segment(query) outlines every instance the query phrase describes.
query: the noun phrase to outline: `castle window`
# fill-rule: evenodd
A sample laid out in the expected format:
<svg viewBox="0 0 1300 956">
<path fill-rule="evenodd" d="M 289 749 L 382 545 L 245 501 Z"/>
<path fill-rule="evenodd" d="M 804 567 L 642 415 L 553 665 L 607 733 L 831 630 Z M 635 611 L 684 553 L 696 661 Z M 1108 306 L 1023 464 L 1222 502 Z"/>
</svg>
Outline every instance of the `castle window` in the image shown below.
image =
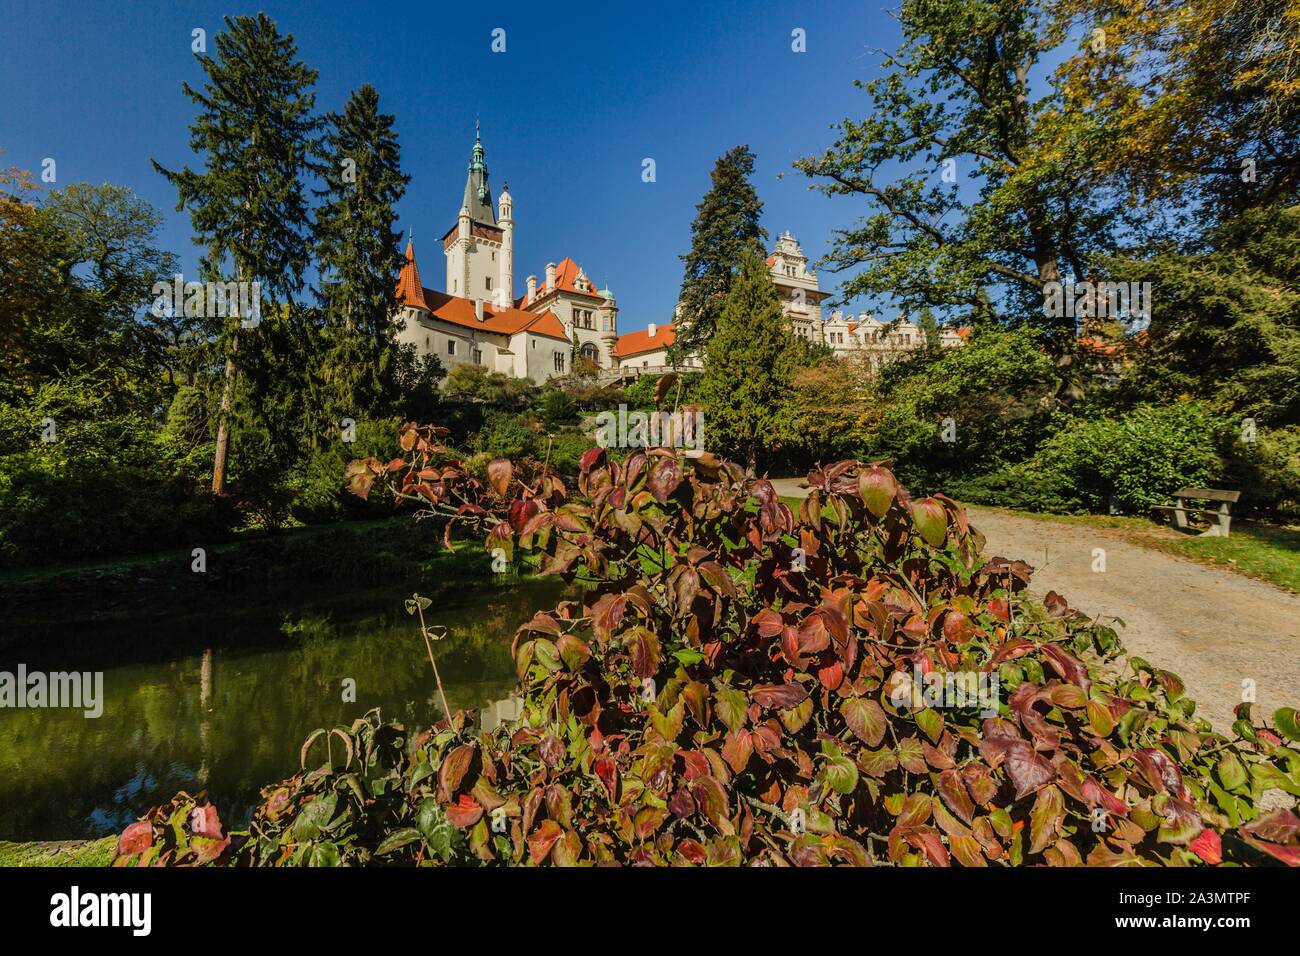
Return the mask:
<svg viewBox="0 0 1300 956">
<path fill-rule="evenodd" d="M 472 354 L 473 362 L 476 364 L 482 364 L 482 349 L 473 349 Z"/>
<path fill-rule="evenodd" d="M 448 340 L 448 355 L 456 355 L 456 344 L 455 340 Z"/>
<path fill-rule="evenodd" d="M 486 285 L 486 289 L 490 291 L 492 288 L 492 278 L 489 276 L 485 278 Z"/>
<path fill-rule="evenodd" d="M 582 356 L 587 359 L 594 361 L 598 360 L 598 351 L 596 347 L 593 343 L 588 342 L 582 345 L 580 351 Z"/>
<path fill-rule="evenodd" d="M 554 371 L 562 373 L 565 369 L 565 354 L 561 351 L 555 351 L 553 357 Z"/>
</svg>

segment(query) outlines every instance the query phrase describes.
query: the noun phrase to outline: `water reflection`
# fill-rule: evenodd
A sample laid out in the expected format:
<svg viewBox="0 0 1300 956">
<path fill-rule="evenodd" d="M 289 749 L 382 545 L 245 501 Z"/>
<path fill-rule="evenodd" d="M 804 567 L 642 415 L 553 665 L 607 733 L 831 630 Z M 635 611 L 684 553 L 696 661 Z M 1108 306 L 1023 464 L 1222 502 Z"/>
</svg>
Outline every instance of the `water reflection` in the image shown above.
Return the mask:
<svg viewBox="0 0 1300 956">
<path fill-rule="evenodd" d="M 373 708 L 410 726 L 426 726 L 442 714 L 419 629 L 402 609 L 402 596 L 390 590 L 331 606 L 304 605 L 294 612 L 243 613 L 238 628 L 227 629 L 223 620 L 177 627 L 160 620 L 144 628 L 100 628 L 82 636 L 76 649 L 53 653 L 48 638 L 5 653 L 1 668 L 24 661 L 31 670 L 104 669 L 104 716 L 90 720 L 73 710 L 0 710 L 0 839 L 64 839 L 116 831 L 179 789 L 207 790 L 228 824 L 243 825 L 257 802 L 259 788 L 297 770 L 301 744 L 313 728 L 349 722 Z M 515 629 L 537 609 L 554 604 L 563 586 L 552 580 L 526 581 L 509 590 L 464 596 L 458 604 L 436 603 L 428 622 L 448 626 L 448 636 L 434 647 L 451 707 L 482 709 L 485 727 L 517 715 L 516 682 L 508 646 Z M 344 690 L 348 679 L 355 681 L 355 702 Z"/>
</svg>

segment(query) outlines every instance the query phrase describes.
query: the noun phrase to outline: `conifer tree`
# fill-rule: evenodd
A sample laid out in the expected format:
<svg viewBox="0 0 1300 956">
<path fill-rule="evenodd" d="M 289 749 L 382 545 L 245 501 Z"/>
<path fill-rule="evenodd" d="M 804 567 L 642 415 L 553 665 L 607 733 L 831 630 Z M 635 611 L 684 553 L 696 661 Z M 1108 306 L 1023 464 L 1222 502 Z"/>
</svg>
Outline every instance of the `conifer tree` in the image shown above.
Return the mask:
<svg viewBox="0 0 1300 956">
<path fill-rule="evenodd" d="M 714 334 L 723 305 L 742 260 L 749 252 L 762 256 L 767 233 L 759 224 L 762 204 L 750 179 L 756 158 L 747 145 L 733 148 L 718 159 L 711 175 L 712 186 L 697 206 L 697 214 L 692 226 L 692 243 L 690 252 L 681 257 L 685 264 L 683 281 L 679 297 L 680 313 L 675 319 L 675 344 L 670 350 L 669 360 L 679 364 L 687 355 L 701 354 Z"/>
<path fill-rule="evenodd" d="M 340 416 L 388 413 L 397 399 L 394 329 L 390 320 L 396 305 L 395 286 L 401 263 L 395 208 L 410 179 L 400 168 L 400 148 L 392 115 L 380 113 L 378 93 L 368 83 L 352 93 L 342 113 L 328 116 L 324 167 L 326 188 L 317 193 L 324 201 L 317 214 L 315 235 L 321 270 L 321 297 L 327 315 L 321 373 L 326 385 L 322 412 L 336 423 Z"/>
<path fill-rule="evenodd" d="M 709 449 L 744 459 L 752 474 L 779 445 L 781 405 L 786 401 L 797 361 L 796 341 L 789 328 L 763 257 L 753 251 L 741 259 L 740 272 L 732 284 L 717 322 L 717 329 L 708 344 L 699 395 L 704 408 L 704 440 Z"/>
<path fill-rule="evenodd" d="M 311 256 L 306 232 L 309 208 L 302 176 L 317 167 L 320 146 L 313 88 L 318 72 L 301 63 L 294 38 L 281 34 L 273 20 L 262 14 L 225 18 L 226 29 L 215 37 L 215 55 L 201 54 L 198 59 L 207 79 L 199 90 L 184 82 L 183 91 L 200 109 L 190 128 L 190 146 L 202 159 L 201 172 L 186 167 L 175 172 L 153 164 L 178 190 L 178 209 L 189 209 L 196 244 L 204 249 L 199 263 L 204 281 L 261 282 L 263 319 L 289 313 L 275 307 L 288 304 L 303 287 L 303 274 Z M 258 329 L 244 332 L 241 352 L 241 324 L 248 316 L 207 316 L 206 332 L 224 363 L 212 485 L 214 494 L 224 493 L 237 369 L 259 358 Z M 266 365 L 279 366 L 281 357 L 266 356 Z"/>
</svg>

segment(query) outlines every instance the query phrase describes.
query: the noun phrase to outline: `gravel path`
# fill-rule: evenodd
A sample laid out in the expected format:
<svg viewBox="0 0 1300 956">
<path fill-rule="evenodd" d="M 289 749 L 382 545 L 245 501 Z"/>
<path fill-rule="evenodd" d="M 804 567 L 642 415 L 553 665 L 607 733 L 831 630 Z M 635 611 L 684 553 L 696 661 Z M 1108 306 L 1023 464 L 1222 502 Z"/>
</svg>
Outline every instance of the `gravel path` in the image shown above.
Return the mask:
<svg viewBox="0 0 1300 956">
<path fill-rule="evenodd" d="M 987 537 L 986 554 L 1024 560 L 1036 568 L 1030 590 L 1039 597 L 1053 589 L 1084 613 L 1121 618 L 1127 626 L 1119 629 L 1128 651 L 1180 675 L 1199 712 L 1219 731 L 1228 732 L 1233 708 L 1242 699 L 1243 681 L 1255 681 L 1255 719 L 1269 716 L 1279 706 L 1300 706 L 1300 597 L 1232 571 L 1209 567 L 1134 544 L 1111 530 L 1034 519 L 971 507 L 972 524 Z M 796 479 L 773 481 L 782 496 L 804 497 Z M 1105 572 L 1094 572 L 1094 548 L 1105 549 Z"/>
</svg>

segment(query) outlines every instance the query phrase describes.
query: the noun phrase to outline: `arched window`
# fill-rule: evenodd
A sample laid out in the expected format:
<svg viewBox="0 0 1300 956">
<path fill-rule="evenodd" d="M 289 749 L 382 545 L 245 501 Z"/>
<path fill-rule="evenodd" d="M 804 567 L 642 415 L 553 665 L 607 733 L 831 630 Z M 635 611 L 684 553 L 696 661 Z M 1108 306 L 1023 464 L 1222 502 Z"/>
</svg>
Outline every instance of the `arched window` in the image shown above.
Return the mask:
<svg viewBox="0 0 1300 956">
<path fill-rule="evenodd" d="M 583 344 L 579 350 L 583 358 L 590 360 L 594 362 L 598 361 L 599 355 L 597 347 L 592 343 L 588 342 Z"/>
</svg>

